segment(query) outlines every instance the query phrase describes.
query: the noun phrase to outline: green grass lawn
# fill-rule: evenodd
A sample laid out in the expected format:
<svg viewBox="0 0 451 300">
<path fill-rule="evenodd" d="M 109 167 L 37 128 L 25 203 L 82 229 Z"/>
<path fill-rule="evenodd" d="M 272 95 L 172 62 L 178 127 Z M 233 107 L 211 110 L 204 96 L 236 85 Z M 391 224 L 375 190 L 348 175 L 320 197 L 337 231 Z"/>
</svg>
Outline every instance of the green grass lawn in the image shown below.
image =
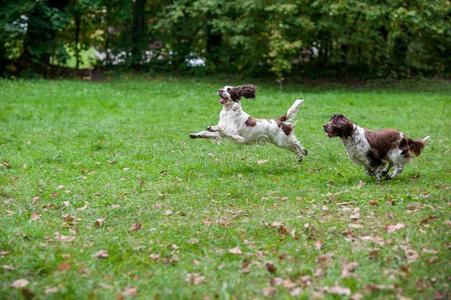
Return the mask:
<svg viewBox="0 0 451 300">
<path fill-rule="evenodd" d="M 244 109 L 256 117 L 275 117 L 283 114 L 295 98 L 304 98 L 305 102 L 298 116 L 296 133 L 310 153 L 300 165 L 293 154 L 271 146 L 242 146 L 225 141 L 218 145 L 208 140 L 189 140 L 188 133 L 216 123 L 220 107 L 215 91 L 226 83 L 248 83 L 209 79 L 118 77 L 109 82 L 97 83 L 78 81 L 0 81 L 0 298 L 75 299 L 112 299 L 133 296 L 144 299 L 242 299 L 272 297 L 330 298 L 425 299 L 447 296 L 450 276 L 450 173 L 451 85 L 444 81 L 411 82 L 391 87 L 361 87 L 288 85 L 281 92 L 276 84 L 258 83 L 257 100 L 243 100 Z M 321 127 L 334 112 L 342 112 L 361 126 L 372 128 L 396 127 L 415 139 L 430 135 L 432 139 L 421 156 L 413 160 L 396 180 L 378 184 L 348 159 L 340 139 L 327 139 Z M 13 283 L 19 278 L 29 281 L 25 288 L 13 288 Z"/>
</svg>

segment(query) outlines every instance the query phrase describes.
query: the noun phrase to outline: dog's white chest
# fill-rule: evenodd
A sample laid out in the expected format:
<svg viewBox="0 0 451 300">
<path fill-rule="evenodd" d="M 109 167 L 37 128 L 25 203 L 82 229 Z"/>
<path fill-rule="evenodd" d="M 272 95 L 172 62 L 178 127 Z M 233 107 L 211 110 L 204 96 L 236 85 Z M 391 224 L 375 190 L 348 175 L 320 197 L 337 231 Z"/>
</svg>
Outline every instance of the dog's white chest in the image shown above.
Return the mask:
<svg viewBox="0 0 451 300">
<path fill-rule="evenodd" d="M 218 124 L 221 132 L 222 131 L 232 133 L 237 133 L 239 130 L 241 126 L 249 116 L 249 115 L 239 110 L 222 110 L 220 113 L 219 118 L 219 122 Z"/>
<path fill-rule="evenodd" d="M 348 155 L 353 162 L 357 164 L 364 165 L 368 164 L 367 154 L 370 148 L 370 146 L 364 135 L 364 130 L 361 128 L 357 128 L 352 137 L 348 138 L 344 142 Z"/>
</svg>

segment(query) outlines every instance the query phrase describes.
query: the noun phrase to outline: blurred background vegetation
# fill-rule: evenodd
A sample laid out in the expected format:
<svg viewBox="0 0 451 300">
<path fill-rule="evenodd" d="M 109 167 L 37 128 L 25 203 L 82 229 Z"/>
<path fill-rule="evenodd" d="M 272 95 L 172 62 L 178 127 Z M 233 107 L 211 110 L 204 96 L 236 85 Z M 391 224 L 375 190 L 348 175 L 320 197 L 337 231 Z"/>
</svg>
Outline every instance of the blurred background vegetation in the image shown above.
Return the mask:
<svg viewBox="0 0 451 300">
<path fill-rule="evenodd" d="M 63 70 L 84 70 L 126 69 L 159 72 L 174 72 L 199 74 L 228 73 L 275 78 L 279 80 L 289 77 L 355 77 L 364 78 L 428 76 L 451 76 L 451 3 L 446 0 L 290 0 L 283 1 L 269 0 L 25 0 L 1 0 L 0 5 L 0 72 L 2 76 L 32 76 L 36 74 L 48 75 Z"/>
</svg>

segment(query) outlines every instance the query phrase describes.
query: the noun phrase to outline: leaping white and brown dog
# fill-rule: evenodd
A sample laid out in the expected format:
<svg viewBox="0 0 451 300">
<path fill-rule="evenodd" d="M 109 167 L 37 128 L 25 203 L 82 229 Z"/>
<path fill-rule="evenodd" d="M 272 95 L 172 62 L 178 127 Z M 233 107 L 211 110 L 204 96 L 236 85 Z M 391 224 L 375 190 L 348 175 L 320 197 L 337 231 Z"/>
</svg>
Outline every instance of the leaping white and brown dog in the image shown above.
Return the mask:
<svg viewBox="0 0 451 300">
<path fill-rule="evenodd" d="M 406 136 L 400 131 L 393 129 L 369 130 L 361 127 L 353 123 L 342 114 L 335 114 L 331 117 L 329 122 L 323 125 L 324 130 L 330 138 L 336 137 L 340 137 L 344 144 L 351 160 L 356 164 L 363 165 L 370 176 L 375 176 L 379 182 L 384 176 L 387 179 L 391 179 L 400 174 L 403 170 L 405 166 L 413 156 L 419 156 L 425 146 L 429 136 L 419 140 L 414 140 Z M 389 171 L 393 166 L 393 171 Z"/>
<path fill-rule="evenodd" d="M 235 87 L 227 86 L 219 89 L 218 93 L 220 97 L 219 101 L 223 106 L 219 116 L 219 123 L 213 126 L 209 126 L 206 131 L 189 134 L 191 138 L 205 138 L 218 140 L 223 137 L 229 138 L 235 142 L 243 144 L 257 143 L 262 144 L 266 142 L 270 142 L 278 147 L 289 150 L 294 152 L 300 163 L 307 151 L 298 140 L 294 133 L 294 128 L 296 117 L 303 100 L 296 100 L 288 110 L 286 114 L 274 119 L 256 119 L 252 117 L 242 109 L 240 102 L 241 97 L 248 98 L 255 98 L 255 86 L 251 85 L 244 85 Z"/>
</svg>

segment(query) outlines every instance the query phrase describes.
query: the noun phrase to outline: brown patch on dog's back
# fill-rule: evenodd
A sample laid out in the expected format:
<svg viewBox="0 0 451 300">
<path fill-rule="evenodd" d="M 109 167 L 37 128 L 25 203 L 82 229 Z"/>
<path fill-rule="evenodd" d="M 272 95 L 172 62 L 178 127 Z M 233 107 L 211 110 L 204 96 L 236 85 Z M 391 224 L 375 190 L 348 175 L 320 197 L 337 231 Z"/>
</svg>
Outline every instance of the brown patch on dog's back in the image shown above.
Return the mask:
<svg viewBox="0 0 451 300">
<path fill-rule="evenodd" d="M 373 151 L 377 158 L 384 158 L 389 150 L 393 149 L 399 146 L 401 141 L 401 136 L 400 132 L 394 129 L 385 129 L 374 131 L 372 131 L 365 129 L 365 136 Z"/>
<path fill-rule="evenodd" d="M 249 127 L 252 127 L 256 126 L 257 120 L 254 118 L 250 116 L 248 116 L 250 117 L 246 120 L 245 125 Z"/>
</svg>

